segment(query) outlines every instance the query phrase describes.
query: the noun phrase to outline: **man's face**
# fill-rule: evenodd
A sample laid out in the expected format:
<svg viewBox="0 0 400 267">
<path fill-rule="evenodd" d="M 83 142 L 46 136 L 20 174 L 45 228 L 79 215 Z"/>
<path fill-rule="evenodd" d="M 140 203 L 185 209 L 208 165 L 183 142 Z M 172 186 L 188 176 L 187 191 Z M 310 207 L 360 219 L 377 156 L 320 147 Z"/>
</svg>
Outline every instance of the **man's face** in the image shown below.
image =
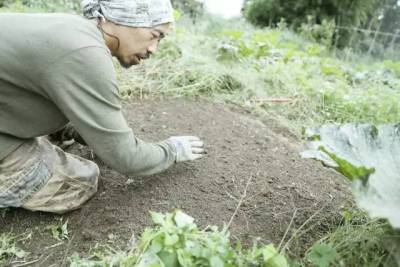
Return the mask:
<svg viewBox="0 0 400 267">
<path fill-rule="evenodd" d="M 140 64 L 142 60 L 146 59 L 157 51 L 158 45 L 161 40 L 170 30 L 171 24 L 167 23 L 151 28 L 135 28 L 123 26 L 118 26 L 117 35 L 116 35 L 119 39 L 120 43 L 119 48 L 115 51 L 113 51 L 113 55 L 118 59 L 120 63 L 123 67 L 128 68 L 134 65 Z"/>
</svg>

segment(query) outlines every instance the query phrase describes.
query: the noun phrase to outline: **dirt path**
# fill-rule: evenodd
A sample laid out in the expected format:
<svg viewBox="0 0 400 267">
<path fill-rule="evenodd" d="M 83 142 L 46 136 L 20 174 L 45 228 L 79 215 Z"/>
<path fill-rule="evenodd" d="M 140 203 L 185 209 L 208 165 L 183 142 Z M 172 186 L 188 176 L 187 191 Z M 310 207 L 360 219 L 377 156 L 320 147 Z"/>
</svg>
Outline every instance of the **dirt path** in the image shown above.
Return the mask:
<svg viewBox="0 0 400 267">
<path fill-rule="evenodd" d="M 208 155 L 201 161 L 178 165 L 164 173 L 148 178 L 126 177 L 115 172 L 96 160 L 100 166 L 102 175 L 97 195 L 80 210 L 64 216 L 69 222 L 70 240 L 60 244 L 45 230 L 46 226 L 57 223 L 60 217 L 42 213 L 32 213 L 21 210 L 9 210 L 2 219 L 0 215 L 0 232 L 12 231 L 19 234 L 33 231 L 32 239 L 25 244 L 26 249 L 32 252 L 30 259 L 41 258 L 32 266 L 59 266 L 74 252 L 85 253 L 97 243 L 105 243 L 110 242 L 122 246 L 128 241 L 133 231 L 137 235 L 150 224 L 149 211 L 166 212 L 178 207 L 195 218 L 201 227 L 211 224 L 221 226 L 229 221 L 248 182 L 247 196 L 231 227 L 233 238 L 250 242 L 252 238 L 261 237 L 262 242 L 273 242 L 278 245 L 293 218 L 293 222 L 286 239 L 292 236 L 293 232 L 309 219 L 309 223 L 298 233 L 308 229 L 309 233 L 293 240 L 293 245 L 300 244 L 299 250 L 311 242 L 327 229 L 328 225 L 337 219 L 340 208 L 347 199 L 347 186 L 343 178 L 315 162 L 301 159 L 298 154 L 301 149 L 299 140 L 288 137 L 284 137 L 270 126 L 233 111 L 226 107 L 210 103 L 204 100 L 178 100 L 148 101 L 126 104 L 124 110 L 130 124 L 140 138 L 150 141 L 157 141 L 173 135 L 197 135 L 203 138 L 207 146 Z M 89 149 L 73 148 L 86 158 L 91 158 Z"/>
</svg>

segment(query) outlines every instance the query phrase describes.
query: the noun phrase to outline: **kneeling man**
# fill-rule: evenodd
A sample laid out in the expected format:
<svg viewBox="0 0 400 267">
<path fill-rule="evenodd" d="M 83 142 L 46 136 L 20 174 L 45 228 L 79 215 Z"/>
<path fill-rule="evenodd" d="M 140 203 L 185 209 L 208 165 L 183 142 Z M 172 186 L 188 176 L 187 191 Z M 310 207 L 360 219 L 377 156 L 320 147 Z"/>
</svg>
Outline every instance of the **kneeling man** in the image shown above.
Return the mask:
<svg viewBox="0 0 400 267">
<path fill-rule="evenodd" d="M 96 163 L 65 152 L 42 137 L 61 131 L 71 138 L 86 144 L 108 165 L 121 173 L 129 175 L 151 175 L 165 170 L 175 163 L 202 158 L 203 142 L 196 137 L 184 136 L 173 137 L 158 143 L 147 143 L 137 138 L 129 127 L 121 111 L 121 104 L 112 57 L 116 57 L 122 66 L 127 67 L 138 64 L 156 51 L 159 42 L 168 32 L 173 21 L 172 8 L 169 0 L 83 0 L 82 5 L 85 18 L 76 15 L 58 14 L 20 14 L 4 13 L 0 14 L 0 131 L 0 207 L 20 207 L 34 211 L 62 213 L 78 208 L 96 193 L 99 173 Z"/>
</svg>

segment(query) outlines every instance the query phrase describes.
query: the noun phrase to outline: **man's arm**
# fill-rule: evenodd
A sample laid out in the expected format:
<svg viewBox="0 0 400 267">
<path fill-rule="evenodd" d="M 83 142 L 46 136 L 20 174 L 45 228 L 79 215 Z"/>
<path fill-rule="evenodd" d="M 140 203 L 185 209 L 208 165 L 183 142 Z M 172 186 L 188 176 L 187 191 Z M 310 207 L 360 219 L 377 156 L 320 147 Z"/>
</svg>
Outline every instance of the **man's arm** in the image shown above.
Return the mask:
<svg viewBox="0 0 400 267">
<path fill-rule="evenodd" d="M 83 139 L 105 163 L 114 169 L 124 174 L 149 175 L 163 171 L 176 162 L 176 148 L 169 140 L 158 143 L 147 143 L 135 137 L 132 130 L 128 125 L 121 111 L 121 105 L 115 76 L 115 72 L 110 55 L 106 49 L 101 47 L 87 47 L 74 52 L 54 63 L 43 73 L 42 84 L 43 89 L 61 110 L 74 126 Z"/>
</svg>

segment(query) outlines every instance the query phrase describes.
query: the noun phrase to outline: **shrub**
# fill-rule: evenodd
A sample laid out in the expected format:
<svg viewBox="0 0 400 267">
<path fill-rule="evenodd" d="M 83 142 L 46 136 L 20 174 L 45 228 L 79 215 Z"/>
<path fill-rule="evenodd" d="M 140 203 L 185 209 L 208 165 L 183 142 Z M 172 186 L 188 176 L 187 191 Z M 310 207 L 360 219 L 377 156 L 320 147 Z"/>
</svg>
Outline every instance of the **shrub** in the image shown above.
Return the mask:
<svg viewBox="0 0 400 267">
<path fill-rule="evenodd" d="M 384 8 L 385 1 L 373 0 L 357 0 L 353 1 L 349 0 L 339 1 L 330 0 L 326 1 L 309 1 L 303 0 L 299 1 L 293 0 L 251 0 L 245 1 L 244 14 L 247 20 L 256 25 L 263 26 L 274 26 L 278 24 L 282 18 L 290 25 L 297 30 L 303 24 L 309 23 L 308 18 L 310 15 L 314 19 L 316 24 L 322 25 L 324 21 L 332 21 L 337 25 L 344 27 L 359 27 L 364 25 L 377 17 L 379 12 Z M 348 31 L 339 31 L 339 45 L 343 46 L 347 44 L 351 36 Z"/>
</svg>

